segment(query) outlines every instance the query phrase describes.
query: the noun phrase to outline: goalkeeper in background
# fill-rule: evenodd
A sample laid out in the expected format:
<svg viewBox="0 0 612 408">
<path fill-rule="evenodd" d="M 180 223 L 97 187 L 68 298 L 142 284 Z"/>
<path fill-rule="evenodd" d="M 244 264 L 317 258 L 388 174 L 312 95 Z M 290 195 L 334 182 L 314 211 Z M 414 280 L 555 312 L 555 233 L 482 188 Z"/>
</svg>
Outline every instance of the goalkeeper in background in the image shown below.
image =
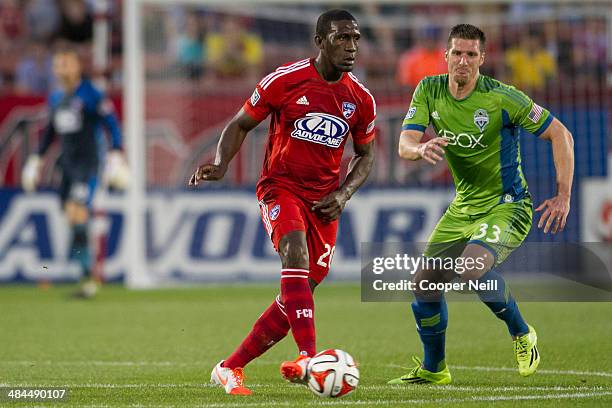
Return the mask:
<svg viewBox="0 0 612 408">
<path fill-rule="evenodd" d="M 453 271 L 419 270 L 415 276 L 416 288 L 419 281 L 442 282 L 459 277 L 465 281 L 476 281 L 480 284 L 487 283 L 490 290 L 478 290 L 479 297 L 496 316 L 505 322 L 514 342 L 514 349 L 520 375 L 527 376 L 534 374 L 540 362 L 535 329 L 525 322 L 503 278 L 494 268 L 522 243 L 531 228 L 532 218 L 532 202 L 520 164 L 519 126 L 538 137 L 551 142 L 556 172 L 557 195 L 543 201 L 536 210 L 542 212 L 537 226 L 553 234 L 564 229 L 569 211 L 574 164 L 572 135 L 561 122 L 519 90 L 479 73 L 479 68 L 484 62 L 485 34 L 474 25 L 461 24 L 452 28 L 448 40 L 446 54 L 448 73 L 423 79 L 416 89 L 402 128 L 398 155 L 409 160 L 423 159 L 432 164 L 446 158 L 455 183 L 456 196 L 432 233 L 424 255 L 430 257 L 462 257 L 464 261 L 482 259 L 481 266 L 457 275 Z M 445 361 L 445 333 L 448 318 L 446 302 L 441 292 L 417 290 L 412 306 L 418 332 L 424 347 L 424 361 L 414 357 L 416 368 L 389 383 L 423 383 L 446 384 L 451 383 L 451 375 Z M 438 137 L 424 143 L 419 142 L 428 124 L 433 125 Z"/>
<path fill-rule="evenodd" d="M 22 185 L 27 192 L 34 191 L 40 179 L 42 164 L 41 158 L 47 151 L 56 138 L 60 138 L 61 152 L 57 164 L 61 171 L 62 175 L 59 193 L 64 211 L 71 228 L 70 259 L 78 260 L 84 279 L 80 291 L 76 294 L 82 297 L 93 297 L 97 291 L 98 284 L 91 275 L 92 267 L 92 257 L 90 252 L 88 226 L 91 214 L 91 205 L 98 182 L 100 165 L 104 156 L 102 146 L 106 146 L 99 126 L 103 124 L 110 134 L 112 151 L 108 155 L 106 165 L 106 175 L 109 186 L 118 188 L 125 187 L 127 180 L 127 167 L 122 152 L 122 137 L 118 121 L 111 101 L 89 80 L 82 77 L 79 57 L 74 50 L 61 50 L 53 56 L 53 69 L 59 88 L 50 93 L 48 98 L 49 120 L 45 128 L 40 145 L 36 153 L 30 156 L 22 174 Z"/>
</svg>

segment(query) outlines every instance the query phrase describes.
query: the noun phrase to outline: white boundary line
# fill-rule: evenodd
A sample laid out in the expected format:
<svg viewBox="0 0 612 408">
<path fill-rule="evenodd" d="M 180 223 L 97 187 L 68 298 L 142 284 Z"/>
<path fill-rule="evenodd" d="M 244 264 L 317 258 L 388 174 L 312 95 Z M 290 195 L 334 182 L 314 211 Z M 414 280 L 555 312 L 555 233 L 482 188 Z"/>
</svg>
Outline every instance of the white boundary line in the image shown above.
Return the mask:
<svg viewBox="0 0 612 408">
<path fill-rule="evenodd" d="M 327 406 L 384 406 L 392 404 L 424 404 L 485 402 L 512 401 L 547 400 L 576 399 L 591 398 L 595 397 L 612 395 L 612 391 L 603 393 L 574 393 L 551 395 L 498 396 L 482 397 L 432 399 L 367 400 L 339 400 L 303 401 L 299 406 L 312 406 L 316 407 Z M 214 403 L 199 405 L 192 405 L 195 407 L 218 408 L 265 407 L 296 407 L 295 401 L 290 401 L 276 402 L 268 401 L 266 402 L 240 402 Z M 124 406 L 136 408 L 177 408 L 180 406 L 168 405 L 154 405 L 133 404 Z M 83 405 L 82 408 L 103 408 L 110 407 L 109 405 Z"/>
<path fill-rule="evenodd" d="M 0 361 L 0 366 L 7 365 L 26 365 L 30 366 L 34 365 L 65 366 L 85 366 L 89 365 L 94 366 L 138 366 L 171 367 L 214 366 L 206 362 L 184 362 L 162 361 L 53 361 L 49 360 L 43 361 L 35 361 L 17 360 L 15 361 Z M 540 374 L 584 376 L 612 377 L 612 372 L 602 371 L 585 371 L 569 370 L 547 369 L 539 369 L 536 373 Z M 475 366 L 449 365 L 449 369 L 482 371 L 489 372 L 513 372 L 518 370 L 512 367 L 495 367 Z M 279 362 L 260 360 L 255 364 L 264 365 L 277 365 Z M 394 368 L 407 368 L 400 365 L 394 364 L 386 364 L 385 367 Z M 376 366 L 371 363 L 364 366 Z"/>
<path fill-rule="evenodd" d="M 569 375 L 597 376 L 604 377 L 612 377 L 612 372 L 600 371 L 584 371 L 568 370 L 546 369 L 538 369 L 537 374 Z M 513 372 L 517 371 L 517 368 L 509 367 L 495 367 L 475 366 L 449 365 L 449 369 L 482 371 L 489 372 Z M 388 367 L 393 368 L 412 369 L 401 365 L 393 364 L 389 364 Z"/>
<path fill-rule="evenodd" d="M 432 399 L 413 399 L 391 400 L 359 400 L 355 401 L 347 400 L 339 400 L 321 401 L 305 402 L 304 405 L 311 406 L 371 406 L 380 405 L 403 404 L 462 403 L 490 401 L 490 402 L 503 401 L 545 400 L 590 398 L 594 397 L 612 395 L 612 392 L 604 393 L 574 393 L 551 395 L 540 395 L 506 396 L 477 397 L 463 398 L 451 398 L 431 400 Z M 274 403 L 269 402 L 259 403 L 214 403 L 205 405 L 206 407 L 213 408 L 244 407 L 285 406 L 295 406 L 295 402 L 286 401 L 288 402 Z"/>
<path fill-rule="evenodd" d="M 452 392 L 500 392 L 523 391 L 539 392 L 562 391 L 608 391 L 612 392 L 612 386 L 526 386 L 507 386 L 497 387 L 477 386 L 431 385 L 423 384 L 418 387 L 423 387 L 429 392 L 441 392 L 445 393 Z M 359 389 L 381 390 L 386 389 L 406 389 L 406 385 L 402 384 L 396 385 L 365 385 L 359 386 Z"/>
<path fill-rule="evenodd" d="M 218 387 L 218 385 L 207 383 L 184 383 L 180 384 L 162 383 L 143 383 L 121 384 L 99 383 L 89 383 L 45 384 L 27 384 L 23 383 L 19 384 L 0 383 L 0 387 L 21 388 L 88 388 L 111 389 L 134 388 L 149 388 L 153 387 L 162 388 L 213 388 Z M 249 387 L 258 388 L 272 388 L 272 385 L 254 384 L 249 384 Z"/>
<path fill-rule="evenodd" d="M 596 398 L 612 396 L 612 389 L 608 387 L 561 387 L 557 386 L 543 387 L 514 386 L 502 387 L 477 387 L 455 386 L 446 386 L 428 387 L 427 391 L 456 392 L 477 392 L 482 391 L 489 392 L 512 391 L 563 391 L 563 393 L 556 394 L 552 393 L 529 395 L 511 395 L 475 396 L 460 398 L 413 399 L 357 400 L 324 400 L 302 401 L 301 406 L 374 406 L 396 404 L 403 404 L 459 403 L 513 401 L 554 400 Z M 195 387 L 204 388 L 215 388 L 219 386 L 210 384 L 93 384 L 44 385 L 55 387 L 94 388 L 144 388 L 154 387 L 177 388 Z M 295 407 L 295 401 L 286 401 L 276 402 L 268 401 L 266 402 L 242 402 L 210 403 L 203 405 L 193 405 L 199 407 L 217 408 L 244 407 Z M 175 406 L 132 404 L 124 406 L 136 408 L 172 408 Z M 269 388 L 278 389 L 279 385 L 267 384 L 252 384 L 249 386 L 256 389 Z M 40 385 L 26 384 L 0 384 L 1 387 L 37 387 Z M 394 386 L 363 386 L 359 389 L 406 388 Z M 81 407 L 98 408 L 111 407 L 108 405 L 85 405 Z M 301 387 L 297 385 L 284 384 L 285 387 Z"/>
<path fill-rule="evenodd" d="M 451 385 L 443 386 L 431 386 L 425 385 L 420 387 L 428 391 L 449 393 L 447 392 L 499 392 L 522 391 L 540 392 L 551 391 L 595 391 L 612 392 L 612 387 L 600 386 L 507 386 L 499 387 L 473 386 L 455 386 Z M 163 388 L 217 388 L 218 385 L 207 383 L 183 383 L 179 384 L 165 383 L 143 383 L 121 384 L 99 383 L 86 383 L 80 384 L 76 383 L 66 384 L 18 384 L 0 383 L 0 387 L 41 388 L 47 387 L 84 388 L 116 389 L 129 388 L 148 388 L 152 387 Z M 259 389 L 298 388 L 302 386 L 288 383 L 281 384 L 248 384 L 249 388 Z M 405 389 L 405 385 L 363 385 L 358 388 L 364 390 Z"/>
<path fill-rule="evenodd" d="M 541 369 L 537 370 L 538 374 L 571 375 L 578 375 L 593 376 L 608 377 L 612 377 L 612 372 L 596 371 L 585 371 L 567 370 L 545 369 Z M 488 371 L 509 371 L 513 372 L 518 370 L 516 368 L 504 367 L 494 367 L 472 366 L 462 366 L 448 365 L 452 369 L 465 370 Z"/>
</svg>

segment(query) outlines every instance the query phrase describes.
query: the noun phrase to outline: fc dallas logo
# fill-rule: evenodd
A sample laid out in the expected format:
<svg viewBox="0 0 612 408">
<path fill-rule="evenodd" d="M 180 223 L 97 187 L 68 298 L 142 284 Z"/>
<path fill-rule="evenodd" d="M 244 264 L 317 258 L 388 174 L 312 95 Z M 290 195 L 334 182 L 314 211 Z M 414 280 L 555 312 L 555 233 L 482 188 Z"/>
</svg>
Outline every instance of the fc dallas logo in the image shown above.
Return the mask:
<svg viewBox="0 0 612 408">
<path fill-rule="evenodd" d="M 342 107 L 343 112 L 343 116 L 347 119 L 350 119 L 353 115 L 356 109 L 356 105 L 352 103 L 348 102 L 343 102 Z"/>
</svg>

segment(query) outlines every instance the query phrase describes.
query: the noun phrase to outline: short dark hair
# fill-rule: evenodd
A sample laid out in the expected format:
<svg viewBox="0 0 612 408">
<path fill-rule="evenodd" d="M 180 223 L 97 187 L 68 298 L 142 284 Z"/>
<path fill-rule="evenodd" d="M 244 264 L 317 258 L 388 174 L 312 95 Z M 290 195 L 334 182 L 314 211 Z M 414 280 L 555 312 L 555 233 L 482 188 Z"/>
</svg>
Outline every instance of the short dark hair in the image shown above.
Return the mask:
<svg viewBox="0 0 612 408">
<path fill-rule="evenodd" d="M 452 27 L 452 28 L 449 34 L 447 44 L 447 49 L 450 48 L 451 43 L 453 38 L 465 39 L 470 40 L 479 40 L 480 50 L 483 51 L 485 47 L 486 38 L 484 32 L 477 27 L 473 25 L 469 24 L 459 24 Z"/>
<path fill-rule="evenodd" d="M 346 10 L 342 9 L 333 9 L 325 12 L 319 16 L 316 25 L 316 34 L 322 37 L 326 36 L 328 34 L 331 27 L 331 22 L 336 21 L 348 20 L 352 21 L 356 21 L 355 17 L 351 13 Z"/>
</svg>

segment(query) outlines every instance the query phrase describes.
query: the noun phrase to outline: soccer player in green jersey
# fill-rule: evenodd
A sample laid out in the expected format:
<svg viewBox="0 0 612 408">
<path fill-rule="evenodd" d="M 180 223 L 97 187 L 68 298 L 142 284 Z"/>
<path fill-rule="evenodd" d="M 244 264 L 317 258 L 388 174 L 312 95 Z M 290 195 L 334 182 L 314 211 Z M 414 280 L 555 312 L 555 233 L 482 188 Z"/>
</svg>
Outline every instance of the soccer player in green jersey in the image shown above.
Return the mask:
<svg viewBox="0 0 612 408">
<path fill-rule="evenodd" d="M 537 226 L 546 233 L 563 231 L 569 210 L 573 170 L 573 137 L 561 122 L 519 90 L 478 72 L 484 61 L 485 34 L 473 25 L 461 24 L 451 28 L 445 56 L 448 66 L 448 74 L 428 77 L 422 80 L 416 89 L 402 128 L 398 155 L 407 160 L 425 160 L 433 165 L 445 157 L 455 182 L 456 196 L 432 233 L 424 255 L 431 258 L 453 256 L 463 258 L 464 273 L 423 268 L 415 276 L 415 300 L 412 304 L 418 332 L 424 347 L 424 359 L 413 358 L 417 365 L 411 372 L 389 383 L 424 383 L 447 384 L 451 382 L 451 376 L 445 361 L 445 332 L 447 325 L 447 308 L 443 293 L 420 289 L 419 281 L 440 282 L 456 279 L 483 285 L 475 291 L 496 316 L 505 322 L 512 337 L 520 375 L 527 376 L 535 373 L 540 360 L 535 329 L 525 322 L 503 278 L 493 269 L 520 245 L 530 230 L 532 219 L 532 202 L 520 165 L 519 126 L 540 138 L 551 142 L 557 181 L 557 195 L 544 201 L 535 211 L 543 211 Z M 424 143 L 420 142 L 424 131 L 431 123 L 438 136 Z"/>
</svg>

